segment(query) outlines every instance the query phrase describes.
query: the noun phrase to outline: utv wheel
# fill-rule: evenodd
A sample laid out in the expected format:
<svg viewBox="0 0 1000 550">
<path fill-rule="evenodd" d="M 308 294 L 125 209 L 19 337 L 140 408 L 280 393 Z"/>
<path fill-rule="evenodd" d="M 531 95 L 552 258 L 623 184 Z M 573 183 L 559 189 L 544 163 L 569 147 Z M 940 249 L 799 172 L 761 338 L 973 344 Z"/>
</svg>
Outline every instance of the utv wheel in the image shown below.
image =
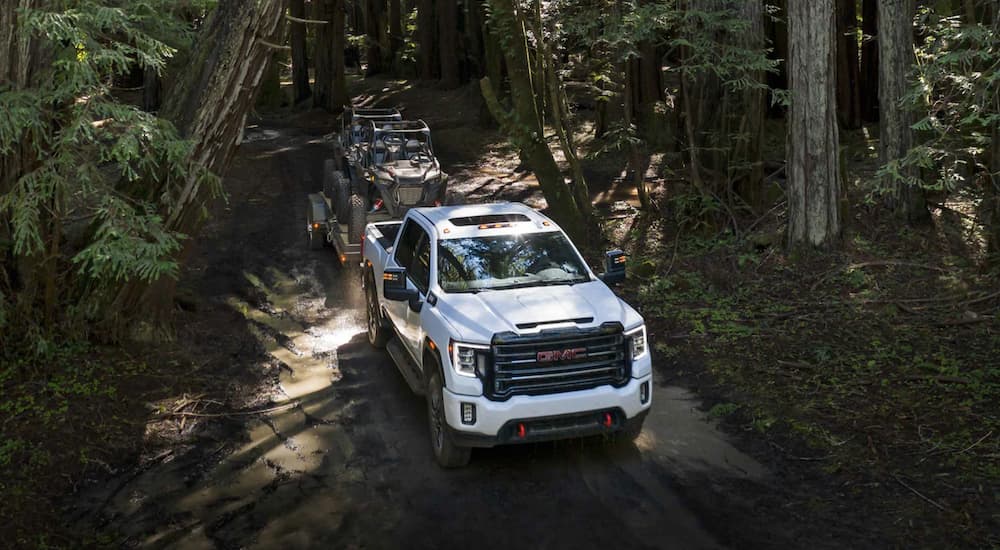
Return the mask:
<svg viewBox="0 0 1000 550">
<path fill-rule="evenodd" d="M 351 197 L 350 182 L 345 179 L 340 172 L 334 172 L 332 176 L 334 183 L 334 190 L 332 195 L 330 195 L 334 203 L 335 216 L 338 222 L 342 224 L 348 222 Z"/>
<path fill-rule="evenodd" d="M 458 446 L 453 443 L 447 428 L 447 424 L 445 416 L 442 385 L 439 371 L 432 365 L 432 372 L 428 385 L 428 393 L 427 397 L 431 444 L 436 460 L 441 467 L 448 468 L 456 468 L 465 466 L 469 463 L 471 455 L 471 448 Z"/>
<path fill-rule="evenodd" d="M 366 291 L 367 327 L 368 338 L 371 345 L 377 348 L 384 348 L 390 336 L 389 330 L 385 325 L 381 317 L 381 309 L 378 302 L 373 271 L 370 268 L 366 270 L 364 283 Z"/>
<path fill-rule="evenodd" d="M 360 243 L 363 236 L 366 220 L 365 202 L 363 198 L 356 194 L 351 194 L 347 214 L 348 234 L 348 243 L 353 244 Z"/>
<path fill-rule="evenodd" d="M 325 159 L 323 167 L 323 186 L 322 191 L 327 197 L 332 199 L 335 195 L 336 188 L 335 184 L 336 164 L 334 159 Z"/>
</svg>

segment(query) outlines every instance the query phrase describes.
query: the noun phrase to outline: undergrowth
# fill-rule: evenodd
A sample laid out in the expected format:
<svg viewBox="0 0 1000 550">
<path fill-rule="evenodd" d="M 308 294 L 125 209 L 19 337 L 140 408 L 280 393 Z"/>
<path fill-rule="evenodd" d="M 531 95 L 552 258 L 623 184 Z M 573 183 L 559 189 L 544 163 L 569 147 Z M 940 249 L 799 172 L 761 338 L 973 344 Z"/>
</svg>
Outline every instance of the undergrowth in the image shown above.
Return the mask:
<svg viewBox="0 0 1000 550">
<path fill-rule="evenodd" d="M 682 234 L 676 239 L 664 235 L 652 248 L 648 236 L 638 240 L 632 264 L 647 269 L 630 290 L 650 325 L 656 360 L 683 376 L 684 371 L 705 373 L 718 387 L 723 399 L 711 406 L 708 414 L 766 439 L 790 460 L 809 461 L 826 472 L 840 475 L 855 493 L 874 483 L 891 485 L 913 496 L 913 510 L 896 512 L 913 533 L 937 528 L 939 519 L 927 524 L 931 516 L 942 515 L 955 525 L 954 539 L 977 544 L 1000 542 L 989 525 L 998 523 L 995 488 L 1000 484 L 1000 364 L 996 350 L 1000 349 L 1000 298 L 995 279 L 943 256 L 902 254 L 904 258 L 937 257 L 927 264 L 891 260 L 892 245 L 877 249 L 858 236 L 840 254 L 791 259 L 778 249 L 727 236 L 709 238 Z M 902 247 L 924 246 L 918 235 L 902 235 Z M 792 449 L 780 446 L 786 439 L 799 444 Z M 914 518 L 925 520 L 913 528 Z"/>
</svg>

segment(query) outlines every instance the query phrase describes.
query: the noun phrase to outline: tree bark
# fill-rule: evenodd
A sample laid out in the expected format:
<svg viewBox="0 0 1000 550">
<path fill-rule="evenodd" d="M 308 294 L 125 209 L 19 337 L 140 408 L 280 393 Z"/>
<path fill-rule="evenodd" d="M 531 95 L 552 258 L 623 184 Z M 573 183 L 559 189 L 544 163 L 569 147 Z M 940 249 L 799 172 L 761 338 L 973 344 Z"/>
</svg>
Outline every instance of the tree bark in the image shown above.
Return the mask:
<svg viewBox="0 0 1000 550">
<path fill-rule="evenodd" d="M 873 123 L 879 122 L 878 108 L 879 104 L 878 86 L 879 82 L 879 50 L 877 41 L 878 25 L 878 9 L 877 0 L 863 0 L 862 20 L 863 40 L 861 54 L 861 72 L 860 89 L 861 115 L 864 122 Z"/>
<path fill-rule="evenodd" d="M 837 50 L 838 68 L 837 79 L 838 89 L 837 98 L 839 119 L 843 128 L 848 129 L 860 128 L 862 122 L 861 117 L 859 48 L 857 38 L 857 0 L 837 0 Z"/>
<path fill-rule="evenodd" d="M 380 28 L 383 19 L 382 11 L 384 11 L 383 0 L 365 0 L 364 6 L 365 6 L 364 14 L 366 38 L 365 44 L 366 48 L 365 58 L 366 62 L 366 69 L 365 74 L 370 76 L 379 73 L 383 71 L 383 65 L 382 40 L 384 31 Z"/>
<path fill-rule="evenodd" d="M 434 8 L 435 0 L 417 0 L 417 27 L 418 59 L 420 79 L 431 80 L 439 75 L 440 62 L 437 52 L 437 44 L 435 38 L 437 34 Z"/>
<path fill-rule="evenodd" d="M 915 14 L 915 0 L 880 0 L 878 8 L 879 33 L 878 40 L 880 65 L 879 69 L 880 163 L 884 165 L 901 160 L 913 146 L 913 113 L 901 103 L 909 88 L 908 76 L 915 60 L 913 48 L 913 18 Z M 901 179 L 889 177 L 885 183 L 888 188 L 887 205 L 895 210 L 911 224 L 925 223 L 930 220 L 922 189 L 916 185 L 917 175 L 913 169 L 904 169 L 900 167 Z"/>
<path fill-rule="evenodd" d="M 460 83 L 460 73 L 458 53 L 457 8 L 456 0 L 437 0 L 438 28 L 438 35 L 440 59 L 441 81 L 442 87 L 450 89 L 458 87 Z"/>
<path fill-rule="evenodd" d="M 308 99 L 311 95 L 307 49 L 306 30 L 306 24 L 292 21 L 290 25 L 290 41 L 293 78 L 292 77 L 294 103 L 297 104 Z M 304 0 L 290 0 L 289 10 L 292 17 L 305 19 L 305 9 Z"/>
<path fill-rule="evenodd" d="M 316 37 L 315 44 L 315 77 L 313 93 L 313 105 L 337 114 L 348 102 L 345 74 L 345 48 L 346 44 L 344 0 L 313 0 L 314 18 L 329 23 L 315 26 Z"/>
<path fill-rule="evenodd" d="M 399 54 L 403 48 L 404 38 L 402 23 L 401 0 L 389 0 L 388 5 L 389 58 L 391 61 L 391 65 L 393 72 L 398 69 Z"/>
<path fill-rule="evenodd" d="M 841 181 L 839 155 L 839 139 L 835 100 L 835 28 L 833 0 L 789 1 L 789 68 L 791 104 L 788 120 L 788 241 L 791 249 L 803 246 L 828 247 L 835 245 L 841 233 Z"/>
</svg>

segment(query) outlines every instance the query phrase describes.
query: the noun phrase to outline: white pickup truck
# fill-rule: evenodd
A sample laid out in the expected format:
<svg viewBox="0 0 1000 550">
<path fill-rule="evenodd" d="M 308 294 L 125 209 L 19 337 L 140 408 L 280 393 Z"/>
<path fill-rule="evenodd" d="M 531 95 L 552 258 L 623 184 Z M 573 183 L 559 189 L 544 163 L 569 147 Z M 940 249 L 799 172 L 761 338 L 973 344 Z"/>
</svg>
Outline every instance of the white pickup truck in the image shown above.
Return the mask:
<svg viewBox="0 0 1000 550">
<path fill-rule="evenodd" d="M 625 255 L 617 250 L 605 256 L 605 274 L 595 276 L 564 232 L 550 219 L 519 202 L 410 209 L 403 220 L 368 224 L 362 243 L 363 275 L 368 317 L 368 338 L 374 346 L 385 347 L 412 390 L 427 397 L 432 448 L 439 465 L 455 468 L 469 463 L 470 448 L 621 432 L 636 438 L 651 404 L 652 376 L 650 347 L 642 317 L 607 286 L 625 278 Z"/>
</svg>

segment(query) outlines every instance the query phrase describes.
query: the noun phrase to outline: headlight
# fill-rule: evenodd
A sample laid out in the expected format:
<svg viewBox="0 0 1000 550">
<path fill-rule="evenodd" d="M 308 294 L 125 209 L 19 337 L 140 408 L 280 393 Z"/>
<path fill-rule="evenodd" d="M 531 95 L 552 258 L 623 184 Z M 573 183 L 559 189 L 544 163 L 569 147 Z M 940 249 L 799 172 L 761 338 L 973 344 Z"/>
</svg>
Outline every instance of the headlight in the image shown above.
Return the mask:
<svg viewBox="0 0 1000 550">
<path fill-rule="evenodd" d="M 461 343 L 452 340 L 449 344 L 449 350 L 452 366 L 456 373 L 463 376 L 472 377 L 476 377 L 477 366 L 484 366 L 479 363 L 485 363 L 485 354 L 483 351 L 489 350 L 489 346 Z"/>
<path fill-rule="evenodd" d="M 644 324 L 636 328 L 625 333 L 629 339 L 631 347 L 632 360 L 640 358 L 647 353 L 647 347 L 646 328 Z"/>
</svg>

